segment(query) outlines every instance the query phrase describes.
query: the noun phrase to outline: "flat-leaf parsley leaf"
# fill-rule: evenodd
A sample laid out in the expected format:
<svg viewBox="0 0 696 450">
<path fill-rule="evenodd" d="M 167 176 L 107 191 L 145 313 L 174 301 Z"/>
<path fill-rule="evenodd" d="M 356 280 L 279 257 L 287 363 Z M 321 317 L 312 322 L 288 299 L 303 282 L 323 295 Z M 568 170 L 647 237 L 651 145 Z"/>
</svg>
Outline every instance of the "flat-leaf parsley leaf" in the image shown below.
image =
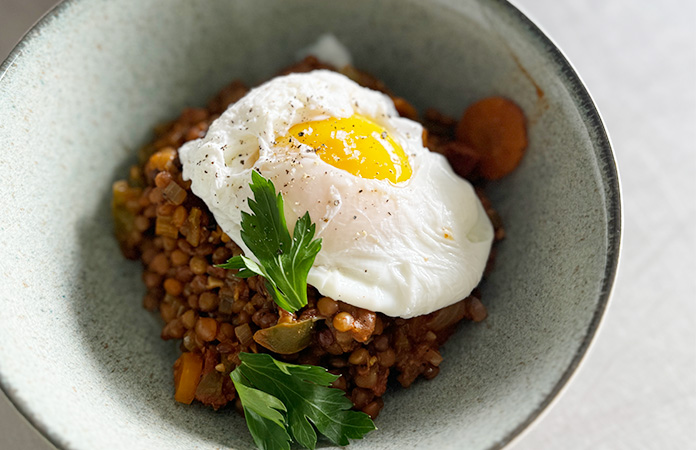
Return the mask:
<svg viewBox="0 0 696 450">
<path fill-rule="evenodd" d="M 277 194 L 273 183 L 256 172 L 252 170 L 252 182 L 250 186 L 255 198 L 248 201 L 252 214 L 242 212 L 241 237 L 243 241 L 259 262 L 258 264 L 249 258 L 241 255 L 232 258 L 220 266 L 227 269 L 240 269 L 237 275 L 242 278 L 258 275 L 265 277 L 267 289 L 277 304 L 288 312 L 294 312 L 307 305 L 307 276 L 316 256 L 321 248 L 321 239 L 313 240 L 316 228 L 307 212 L 297 220 L 292 237 L 288 230 L 284 214 L 283 200 L 281 194 Z"/>
<path fill-rule="evenodd" d="M 251 383 L 242 375 L 241 371 L 235 370 L 231 374 L 237 393 L 242 403 L 247 424 L 253 439 L 259 449 L 264 450 L 290 450 L 291 437 L 287 434 L 285 417 L 281 412 L 287 411 L 282 402 L 275 397 L 252 387 Z"/>
<path fill-rule="evenodd" d="M 338 378 L 322 367 L 307 365 L 295 365 L 278 361 L 266 354 L 239 353 L 241 364 L 230 374 L 243 406 L 248 427 L 256 444 L 262 449 L 289 449 L 290 438 L 306 448 L 314 449 L 317 442 L 316 429 L 336 445 L 344 446 L 349 444 L 349 439 L 361 439 L 365 434 L 377 428 L 367 414 L 351 410 L 352 404 L 343 391 L 327 386 Z"/>
</svg>

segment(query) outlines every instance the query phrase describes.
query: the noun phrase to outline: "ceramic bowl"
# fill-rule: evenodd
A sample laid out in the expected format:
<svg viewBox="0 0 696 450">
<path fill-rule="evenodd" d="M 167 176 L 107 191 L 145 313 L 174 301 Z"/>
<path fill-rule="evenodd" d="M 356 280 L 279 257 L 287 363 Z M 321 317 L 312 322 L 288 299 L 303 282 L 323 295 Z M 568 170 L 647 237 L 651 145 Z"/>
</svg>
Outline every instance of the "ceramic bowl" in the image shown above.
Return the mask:
<svg viewBox="0 0 696 450">
<path fill-rule="evenodd" d="M 395 92 L 423 108 L 432 106 L 457 117 L 469 103 L 490 94 L 511 97 L 524 109 L 529 121 L 530 146 L 522 165 L 512 175 L 490 186 L 489 192 L 506 225 L 507 238 L 499 247 L 497 269 L 482 287 L 490 317 L 482 324 L 464 324 L 443 350 L 445 362 L 437 379 L 389 392 L 375 432 L 350 447 L 357 449 L 449 448 L 486 449 L 503 447 L 528 426 L 554 399 L 576 369 L 596 331 L 607 304 L 617 264 L 620 235 L 620 201 L 616 169 L 607 135 L 589 94 L 563 55 L 529 19 L 508 3 L 498 0 L 402 0 L 334 2 L 313 1 L 75 0 L 63 2 L 32 29 L 1 67 L 0 79 L 0 385 L 23 414 L 57 447 L 69 449 L 253 449 L 243 418 L 231 408 L 220 412 L 174 402 L 171 366 L 177 356 L 177 343 L 160 341 L 160 319 L 141 307 L 143 290 L 138 263 L 124 261 L 113 236 L 109 205 L 111 182 L 123 176 L 138 147 L 149 140 L 153 125 L 176 116 L 184 106 L 200 105 L 234 77 L 254 84 L 294 61 L 296 52 L 325 32 L 332 32 L 351 50 L 356 65 L 383 79 Z"/>
</svg>

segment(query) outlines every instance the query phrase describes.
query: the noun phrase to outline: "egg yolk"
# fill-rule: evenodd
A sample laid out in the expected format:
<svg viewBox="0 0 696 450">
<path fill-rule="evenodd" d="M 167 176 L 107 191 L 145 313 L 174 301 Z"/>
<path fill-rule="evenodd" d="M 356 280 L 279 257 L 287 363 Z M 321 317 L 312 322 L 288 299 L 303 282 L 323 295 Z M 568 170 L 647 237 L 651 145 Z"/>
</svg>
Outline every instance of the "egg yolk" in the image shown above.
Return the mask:
<svg viewBox="0 0 696 450">
<path fill-rule="evenodd" d="M 296 140 L 315 149 L 316 153 L 324 162 L 362 178 L 375 179 L 387 179 L 395 184 L 409 179 L 412 173 L 408 158 L 401 146 L 393 140 L 385 129 L 367 118 L 360 115 L 354 115 L 348 118 L 334 118 L 297 124 L 290 128 L 289 133 Z"/>
</svg>

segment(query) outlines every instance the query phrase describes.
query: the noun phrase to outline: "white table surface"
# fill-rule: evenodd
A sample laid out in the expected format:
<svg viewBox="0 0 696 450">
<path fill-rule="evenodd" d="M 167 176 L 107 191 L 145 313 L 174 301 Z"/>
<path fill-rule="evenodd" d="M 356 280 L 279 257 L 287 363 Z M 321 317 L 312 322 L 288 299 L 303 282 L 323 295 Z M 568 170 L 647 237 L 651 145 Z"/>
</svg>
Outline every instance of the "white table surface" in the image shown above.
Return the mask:
<svg viewBox="0 0 696 450">
<path fill-rule="evenodd" d="M 560 2 L 545 0 L 517 0 L 513 1 L 552 37 L 581 74 L 603 115 L 613 141 L 623 186 L 624 234 L 622 257 L 614 295 L 600 332 L 586 360 L 562 396 L 530 430 L 510 446 L 515 450 L 552 449 L 582 450 L 597 449 L 696 449 L 696 214 L 696 0 L 571 0 Z M 4 58 L 25 30 L 53 4 L 54 0 L 0 0 L 0 61 Z M 48 450 L 53 448 L 19 414 L 0 391 L 0 449 Z"/>
</svg>

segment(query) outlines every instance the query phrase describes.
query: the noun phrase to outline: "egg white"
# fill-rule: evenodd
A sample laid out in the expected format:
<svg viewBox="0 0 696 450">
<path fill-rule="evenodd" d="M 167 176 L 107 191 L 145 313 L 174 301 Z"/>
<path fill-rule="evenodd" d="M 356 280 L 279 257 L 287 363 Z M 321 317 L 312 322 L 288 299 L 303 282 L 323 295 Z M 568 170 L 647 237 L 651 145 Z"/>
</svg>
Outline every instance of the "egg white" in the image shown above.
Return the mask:
<svg viewBox="0 0 696 450">
<path fill-rule="evenodd" d="M 223 230 L 251 257 L 240 236 L 241 211 L 248 211 L 247 200 L 250 195 L 251 169 L 271 180 L 284 197 L 287 225 L 292 229 L 297 219 L 307 211 L 317 226 L 316 238 L 322 238 L 322 246 L 307 279 L 321 294 L 363 308 L 405 318 L 429 313 L 465 298 L 480 281 L 493 239 L 493 229 L 471 185 L 453 172 L 445 158 L 428 150 L 422 144 L 422 127 L 418 123 L 399 117 L 389 96 L 362 87 L 342 75 L 327 70 L 278 77 L 254 89 L 232 106 L 212 124 L 204 138 L 185 144 L 179 151 L 184 178 L 192 181 L 191 190 L 205 202 Z M 287 140 L 280 140 L 293 125 L 332 117 L 346 118 L 355 114 L 365 116 L 382 126 L 407 154 L 412 171 L 412 178 L 400 183 L 358 177 L 328 164 L 306 146 L 287 144 Z"/>
</svg>

